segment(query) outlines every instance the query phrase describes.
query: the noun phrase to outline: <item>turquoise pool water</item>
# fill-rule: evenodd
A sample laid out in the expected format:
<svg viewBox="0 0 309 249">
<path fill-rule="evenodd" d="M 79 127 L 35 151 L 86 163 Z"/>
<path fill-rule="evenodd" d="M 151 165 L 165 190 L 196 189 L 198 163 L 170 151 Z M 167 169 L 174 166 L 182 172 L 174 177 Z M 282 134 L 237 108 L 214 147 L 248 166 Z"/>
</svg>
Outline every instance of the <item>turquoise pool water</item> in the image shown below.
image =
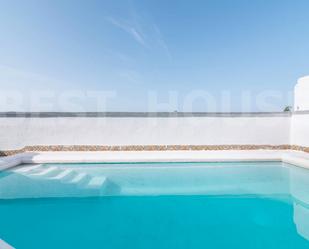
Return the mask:
<svg viewBox="0 0 309 249">
<path fill-rule="evenodd" d="M 69 164 L 29 165 L 0 173 L 0 237 L 18 249 L 55 248 L 124 248 L 133 249 L 164 248 L 168 249 L 197 248 L 247 248 L 309 248 L 309 171 L 281 163 L 267 162 L 263 163 L 167 163 L 154 164 Z"/>
</svg>

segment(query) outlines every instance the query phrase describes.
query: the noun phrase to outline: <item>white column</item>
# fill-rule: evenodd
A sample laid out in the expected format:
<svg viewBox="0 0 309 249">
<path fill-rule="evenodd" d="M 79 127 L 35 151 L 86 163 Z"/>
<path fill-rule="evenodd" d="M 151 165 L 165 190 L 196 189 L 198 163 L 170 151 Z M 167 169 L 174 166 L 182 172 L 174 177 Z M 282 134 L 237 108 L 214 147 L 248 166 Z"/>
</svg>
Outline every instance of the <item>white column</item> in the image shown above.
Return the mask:
<svg viewBox="0 0 309 249">
<path fill-rule="evenodd" d="M 295 86 L 294 105 L 294 110 L 297 111 L 308 111 L 309 109 L 309 76 L 307 76 L 299 79 L 297 85 Z"/>
</svg>

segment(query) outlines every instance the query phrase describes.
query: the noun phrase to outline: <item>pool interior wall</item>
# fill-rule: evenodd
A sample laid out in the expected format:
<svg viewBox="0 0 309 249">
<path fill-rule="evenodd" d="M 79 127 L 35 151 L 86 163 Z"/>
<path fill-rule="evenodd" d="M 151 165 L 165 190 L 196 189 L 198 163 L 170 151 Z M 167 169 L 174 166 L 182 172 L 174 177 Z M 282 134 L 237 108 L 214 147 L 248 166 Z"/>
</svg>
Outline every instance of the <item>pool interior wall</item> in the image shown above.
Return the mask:
<svg viewBox="0 0 309 249">
<path fill-rule="evenodd" d="M 233 248 L 238 249 L 309 248 L 309 170 L 278 162 L 194 163 L 86 164 L 44 164 L 22 165 L 0 173 L 0 237 L 16 248 L 78 248 L 111 248 L 115 249 L 126 248 L 138 249 L 151 248 Z"/>
<path fill-rule="evenodd" d="M 98 163 L 92 164 L 83 163 L 75 164 L 32 164 L 22 165 L 0 173 L 0 199 L 20 198 L 65 197 L 132 195 L 175 195 L 180 194 L 197 195 L 201 194 L 214 195 L 237 194 L 251 194 L 270 195 L 288 193 L 291 180 L 296 183 L 301 176 L 308 171 L 283 163 L 277 162 L 259 162 L 191 163 L 163 163 L 124 163 L 102 164 Z"/>
</svg>

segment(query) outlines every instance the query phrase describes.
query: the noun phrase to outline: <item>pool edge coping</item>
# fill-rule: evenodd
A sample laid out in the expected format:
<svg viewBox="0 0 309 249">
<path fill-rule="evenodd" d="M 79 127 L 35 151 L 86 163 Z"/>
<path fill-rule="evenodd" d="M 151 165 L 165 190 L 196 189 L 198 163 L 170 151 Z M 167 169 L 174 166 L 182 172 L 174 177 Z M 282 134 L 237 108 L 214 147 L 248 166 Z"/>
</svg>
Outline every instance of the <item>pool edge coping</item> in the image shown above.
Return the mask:
<svg viewBox="0 0 309 249">
<path fill-rule="evenodd" d="M 234 162 L 277 161 L 292 164 L 296 166 L 309 169 L 309 154 L 304 152 L 292 150 L 231 150 L 227 151 L 223 150 L 214 150 L 212 151 L 112 151 L 101 153 L 103 152 L 83 152 L 79 151 L 61 152 L 26 152 L 6 157 L 0 158 L 0 171 L 4 170 L 23 164 L 60 163 L 103 163 L 146 162 L 144 163 L 151 162 Z"/>
</svg>

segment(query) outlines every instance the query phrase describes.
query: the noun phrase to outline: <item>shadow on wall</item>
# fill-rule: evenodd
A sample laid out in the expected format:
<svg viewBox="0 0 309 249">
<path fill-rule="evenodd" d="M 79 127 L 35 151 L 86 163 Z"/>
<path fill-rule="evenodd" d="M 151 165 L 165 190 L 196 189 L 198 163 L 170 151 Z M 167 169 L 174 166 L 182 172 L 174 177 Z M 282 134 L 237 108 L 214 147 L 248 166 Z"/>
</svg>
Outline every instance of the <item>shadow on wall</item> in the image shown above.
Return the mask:
<svg viewBox="0 0 309 249">
<path fill-rule="evenodd" d="M 7 156 L 5 152 L 1 151 L 0 152 L 0 157 L 2 157 Z"/>
<path fill-rule="evenodd" d="M 0 151 L 0 157 L 4 157 L 11 156 L 21 153 L 25 152 L 21 149 L 22 150 L 7 151 Z"/>
</svg>

